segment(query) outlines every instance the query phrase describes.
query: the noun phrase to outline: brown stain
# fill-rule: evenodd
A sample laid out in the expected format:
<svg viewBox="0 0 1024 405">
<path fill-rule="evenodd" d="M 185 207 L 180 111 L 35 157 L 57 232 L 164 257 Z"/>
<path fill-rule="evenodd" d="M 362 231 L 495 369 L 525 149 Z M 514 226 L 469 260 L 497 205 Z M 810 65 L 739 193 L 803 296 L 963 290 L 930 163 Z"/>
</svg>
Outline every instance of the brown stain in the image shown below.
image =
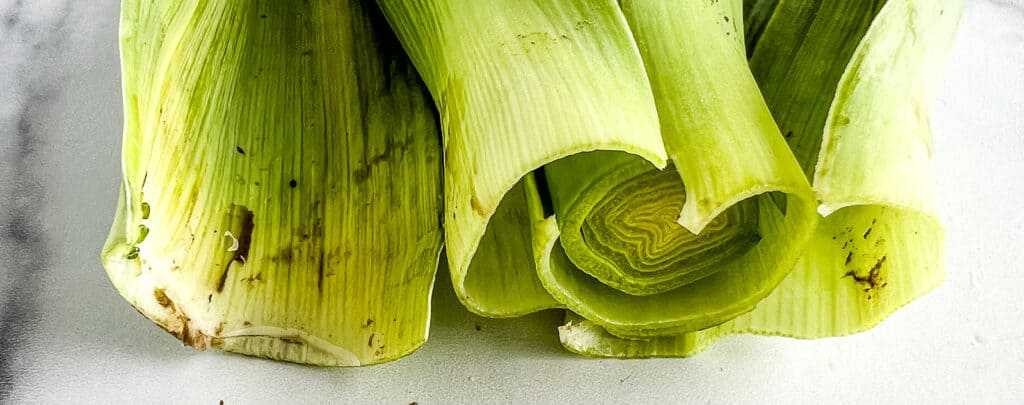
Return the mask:
<svg viewBox="0 0 1024 405">
<path fill-rule="evenodd" d="M 382 152 L 366 156 L 364 163 L 350 173 L 351 178 L 356 184 L 364 183 L 371 176 L 373 167 L 383 164 L 393 159 L 397 159 L 406 154 L 410 148 L 409 140 L 401 139 L 397 139 L 393 136 L 387 138 Z"/>
<path fill-rule="evenodd" d="M 241 281 L 248 283 L 250 288 L 255 283 L 263 280 L 262 277 L 262 272 L 250 276 L 242 279 Z"/>
<path fill-rule="evenodd" d="M 366 181 L 370 176 L 370 172 L 369 168 L 365 167 L 360 167 L 352 172 L 351 176 L 355 183 L 362 183 Z"/>
<path fill-rule="evenodd" d="M 294 256 L 293 250 L 291 246 L 287 246 L 280 249 L 277 254 L 271 257 L 271 261 L 276 262 L 280 261 L 281 262 L 288 263 L 292 261 Z"/>
<path fill-rule="evenodd" d="M 230 268 L 230 261 L 225 267 L 221 274 L 215 287 L 215 291 L 218 293 L 222 293 L 226 283 L 228 276 L 228 272 Z"/>
<path fill-rule="evenodd" d="M 480 217 L 486 217 L 486 213 L 481 202 L 476 195 L 473 195 L 470 200 L 470 204 L 474 212 L 476 212 Z"/>
<path fill-rule="evenodd" d="M 855 282 L 864 286 L 863 292 L 877 291 L 887 286 L 886 276 L 882 273 L 888 256 L 882 255 L 869 270 L 866 275 L 858 275 L 855 270 L 851 270 L 845 273 L 843 277 L 851 277 Z M 872 297 L 869 295 L 868 300 Z"/>
<path fill-rule="evenodd" d="M 844 126 L 849 125 L 851 121 L 849 117 L 843 114 L 838 114 L 835 121 L 835 126 Z"/>
<path fill-rule="evenodd" d="M 541 46 L 547 49 L 549 49 L 554 46 L 559 42 L 559 37 L 550 33 L 537 31 L 539 32 L 533 32 L 516 34 L 515 37 L 521 49 L 524 53 L 528 53 L 537 46 Z"/>
<path fill-rule="evenodd" d="M 154 289 L 154 297 L 158 304 L 163 307 L 168 308 L 173 307 L 173 303 L 166 294 L 164 289 Z"/>
<path fill-rule="evenodd" d="M 712 204 L 710 200 L 706 198 L 702 198 L 698 200 L 698 205 L 702 211 L 710 210 L 711 208 L 711 204 Z"/>
<path fill-rule="evenodd" d="M 299 337 L 287 336 L 283 336 L 278 338 L 281 341 L 288 344 L 292 344 L 301 345 L 305 343 Z"/>
<path fill-rule="evenodd" d="M 323 250 L 320 250 L 320 257 L 318 269 L 317 288 L 318 295 L 322 295 L 323 291 L 323 284 L 325 273 L 325 269 L 326 263 Z"/>
<path fill-rule="evenodd" d="M 237 262 L 243 266 L 247 257 L 248 259 L 254 225 L 254 213 L 246 207 L 241 205 L 231 205 L 229 216 L 230 226 L 234 237 L 238 244 L 237 249 L 233 252 L 233 257 L 224 267 L 215 285 L 215 292 L 222 293 L 227 281 L 229 271 L 233 262 Z"/>
<path fill-rule="evenodd" d="M 158 304 L 167 309 L 167 313 L 171 319 L 176 319 L 181 325 L 180 329 L 173 328 L 173 322 L 167 322 L 161 321 L 157 322 L 162 328 L 180 340 L 184 344 L 192 347 L 198 350 L 204 350 L 211 346 L 211 337 L 199 330 L 191 328 L 191 318 L 179 310 L 173 301 L 168 297 L 163 289 L 154 289 L 154 298 Z"/>
</svg>

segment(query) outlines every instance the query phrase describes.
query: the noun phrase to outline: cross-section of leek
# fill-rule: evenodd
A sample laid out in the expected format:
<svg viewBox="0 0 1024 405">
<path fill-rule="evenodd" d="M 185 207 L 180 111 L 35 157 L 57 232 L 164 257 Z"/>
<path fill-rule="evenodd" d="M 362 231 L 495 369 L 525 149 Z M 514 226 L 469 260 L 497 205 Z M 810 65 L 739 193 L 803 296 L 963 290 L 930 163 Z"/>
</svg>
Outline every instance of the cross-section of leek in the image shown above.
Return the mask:
<svg viewBox="0 0 1024 405">
<path fill-rule="evenodd" d="M 123 195 L 102 259 L 114 286 L 138 310 L 188 345 L 309 364 L 350 366 L 390 361 L 413 351 L 426 340 L 432 286 L 441 244 L 441 151 L 437 124 L 424 87 L 374 6 L 360 1 L 127 1 L 122 3 L 121 40 L 125 111 Z"/>
<path fill-rule="evenodd" d="M 746 62 L 736 17 L 740 10 L 727 2 L 621 1 L 621 7 L 639 46 L 657 105 L 663 141 L 675 169 L 660 171 L 627 155 L 580 154 L 552 163 L 546 169 L 556 219 L 538 223 L 538 266 L 542 280 L 550 292 L 568 308 L 620 337 L 639 338 L 681 334 L 718 325 L 749 311 L 778 285 L 795 264 L 800 250 L 816 224 L 815 203 L 808 184 L 769 113 Z"/>
<path fill-rule="evenodd" d="M 559 334 L 568 349 L 587 355 L 624 357 L 685 356 L 697 353 L 723 334 L 744 332 L 810 338 L 854 333 L 874 326 L 892 312 L 935 287 L 944 278 L 941 269 L 942 228 L 934 216 L 930 141 L 927 108 L 940 75 L 962 6 L 959 0 L 924 2 L 893 0 L 886 2 L 752 2 L 770 18 L 763 26 L 753 44 L 751 64 L 778 123 L 814 184 L 823 218 L 793 272 L 757 309 L 720 326 L 681 336 L 629 341 L 613 335 L 596 323 L 571 313 Z"/>
</svg>

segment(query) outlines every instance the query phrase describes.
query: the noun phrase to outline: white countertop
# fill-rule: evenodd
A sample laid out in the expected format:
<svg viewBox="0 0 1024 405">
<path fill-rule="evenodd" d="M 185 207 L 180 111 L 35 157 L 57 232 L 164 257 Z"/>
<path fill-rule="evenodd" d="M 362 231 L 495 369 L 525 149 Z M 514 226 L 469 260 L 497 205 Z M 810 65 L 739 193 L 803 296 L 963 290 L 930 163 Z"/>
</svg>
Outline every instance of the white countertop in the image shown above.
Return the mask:
<svg viewBox="0 0 1024 405">
<path fill-rule="evenodd" d="M 728 337 L 691 359 L 601 360 L 579 358 L 561 349 L 555 328 L 562 314 L 553 311 L 513 320 L 484 319 L 470 314 L 458 304 L 446 275 L 438 277 L 430 339 L 421 350 L 397 362 L 357 369 L 320 369 L 187 348 L 134 311 L 113 289 L 98 260 L 112 220 L 120 174 L 121 106 L 117 35 L 118 1 L 0 0 L 0 402 L 201 403 L 211 404 L 323 402 L 387 403 L 516 402 L 600 403 L 609 402 L 754 403 L 1021 403 L 1024 395 L 1024 0 L 970 0 L 954 48 L 943 90 L 933 106 L 934 149 L 940 190 L 940 209 L 947 228 L 947 280 L 940 288 L 901 310 L 875 329 L 850 337 L 808 341 L 752 336 Z"/>
</svg>

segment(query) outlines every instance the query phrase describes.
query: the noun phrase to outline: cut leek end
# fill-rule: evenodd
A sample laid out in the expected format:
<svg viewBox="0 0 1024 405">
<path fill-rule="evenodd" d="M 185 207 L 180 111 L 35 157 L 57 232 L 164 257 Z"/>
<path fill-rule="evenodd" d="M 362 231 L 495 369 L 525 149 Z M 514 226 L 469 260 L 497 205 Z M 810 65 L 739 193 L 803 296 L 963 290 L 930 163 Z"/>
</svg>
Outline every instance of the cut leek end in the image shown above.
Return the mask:
<svg viewBox="0 0 1024 405">
<path fill-rule="evenodd" d="M 392 347 L 386 355 L 367 357 L 347 348 L 336 345 L 327 340 L 300 330 L 264 325 L 256 325 L 243 322 L 237 329 L 226 330 L 224 325 L 237 324 L 215 313 L 206 312 L 200 306 L 189 302 L 177 303 L 169 297 L 175 291 L 156 286 L 152 278 L 143 276 L 138 258 L 128 259 L 133 246 L 123 242 L 105 247 L 103 258 L 103 264 L 111 281 L 120 294 L 140 313 L 177 338 L 185 345 L 200 350 L 211 348 L 251 356 L 317 366 L 358 366 L 382 363 L 404 357 L 419 348 L 427 340 L 425 335 L 418 339 L 406 339 L 403 347 Z"/>
<path fill-rule="evenodd" d="M 103 254 L 103 264 L 115 288 L 136 310 L 186 345 L 199 350 L 214 348 L 247 355 L 304 364 L 327 366 L 358 366 L 363 364 L 356 355 L 346 349 L 328 344 L 322 340 L 298 331 L 272 331 L 265 328 L 250 328 L 260 333 L 247 332 L 245 328 L 232 332 L 224 332 L 223 323 L 217 321 L 216 314 L 201 313 L 190 305 L 179 305 L 168 297 L 168 291 L 155 285 L 153 279 L 142 274 L 139 258 L 128 259 L 132 254 L 133 247 L 122 239 L 120 242 L 108 243 Z"/>
<path fill-rule="evenodd" d="M 675 170 L 650 170 L 646 164 L 633 164 L 624 169 L 611 172 L 597 182 L 602 185 L 584 194 L 568 217 L 560 219 L 561 243 L 570 259 L 579 269 L 612 288 L 633 295 L 654 295 L 677 288 L 713 274 L 717 263 L 742 254 L 761 240 L 757 230 L 757 202 L 753 199 L 739 202 L 714 219 L 702 234 L 695 234 L 673 221 L 684 203 L 685 192 Z"/>
<path fill-rule="evenodd" d="M 186 345 L 201 351 L 210 348 L 257 357 L 316 366 L 357 366 L 381 363 L 404 357 L 419 348 L 426 340 L 426 334 L 406 338 L 386 351 L 370 352 L 361 347 L 351 349 L 337 345 L 322 337 L 297 329 L 233 319 L 227 314 L 218 312 L 205 301 L 180 298 L 196 295 L 196 288 L 185 283 L 166 283 L 173 278 L 159 276 L 173 270 L 147 266 L 144 270 L 145 254 L 125 237 L 127 210 L 123 193 L 111 230 L 102 252 L 101 260 L 109 278 L 116 289 L 136 310 Z M 422 329 L 426 330 L 429 319 L 424 319 Z"/>
<path fill-rule="evenodd" d="M 758 212 L 758 230 L 763 239 L 753 248 L 721 263 L 713 274 L 689 284 L 661 294 L 642 296 L 629 295 L 606 285 L 579 270 L 569 259 L 560 242 L 560 227 L 553 216 L 535 225 L 535 254 L 542 283 L 556 299 L 612 335 L 627 339 L 666 338 L 718 326 L 751 311 L 787 277 L 818 223 L 812 200 L 808 198 L 809 190 L 788 195 L 784 214 L 770 193 L 758 195 L 754 199 Z M 761 271 L 751 273 L 753 266 L 762 266 Z M 769 257 L 773 265 L 763 268 Z"/>
</svg>

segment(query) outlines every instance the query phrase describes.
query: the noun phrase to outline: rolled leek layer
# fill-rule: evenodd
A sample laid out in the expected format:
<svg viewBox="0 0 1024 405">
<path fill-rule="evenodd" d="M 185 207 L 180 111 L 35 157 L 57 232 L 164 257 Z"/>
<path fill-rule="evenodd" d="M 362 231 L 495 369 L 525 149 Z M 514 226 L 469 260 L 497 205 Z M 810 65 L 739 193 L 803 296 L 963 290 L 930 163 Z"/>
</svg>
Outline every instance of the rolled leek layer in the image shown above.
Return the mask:
<svg viewBox="0 0 1024 405">
<path fill-rule="evenodd" d="M 575 228 L 577 232 L 563 232 L 560 239 L 569 257 L 583 271 L 609 286 L 634 295 L 651 295 L 671 290 L 713 274 L 717 265 L 747 251 L 760 241 L 761 235 L 757 227 L 759 215 L 756 200 L 744 200 L 715 217 L 699 234 L 694 234 L 678 224 L 677 220 L 685 200 L 685 189 L 673 167 L 658 171 L 641 162 L 634 161 L 621 165 L 608 165 L 609 157 L 595 156 L 605 166 L 612 166 L 579 199 L 593 201 L 592 206 L 567 209 L 565 217 L 561 217 L 562 229 Z"/>
<path fill-rule="evenodd" d="M 662 171 L 629 156 L 602 153 L 578 154 L 549 164 L 545 169 L 554 207 L 557 231 L 542 223 L 537 228 L 540 279 L 555 298 L 574 311 L 617 336 L 636 339 L 680 334 L 718 325 L 753 309 L 790 271 L 817 221 L 809 186 L 770 115 L 747 65 L 733 21 L 740 10 L 731 3 L 653 1 L 621 2 L 623 12 L 638 43 L 658 109 L 663 141 L 675 169 Z"/>
<path fill-rule="evenodd" d="M 357 0 L 336 2 L 214 1 L 197 0 L 156 2 L 127 0 L 122 4 L 121 41 L 125 110 L 123 195 L 102 259 L 113 284 L 140 312 L 188 344 L 301 363 L 346 366 L 379 363 L 409 354 L 426 340 L 432 286 L 442 239 L 440 190 L 441 154 L 437 125 L 425 89 L 374 5 Z"/>
<path fill-rule="evenodd" d="M 962 7 L 962 1 L 917 2 L 908 0 L 881 2 L 777 2 L 748 1 L 748 13 L 770 21 L 752 21 L 759 25 L 746 31 L 759 36 L 751 41 L 751 67 L 786 138 L 808 175 L 814 176 L 814 187 L 824 216 L 792 273 L 753 311 L 713 328 L 680 336 L 635 340 L 620 339 L 599 323 L 571 313 L 559 334 L 568 349 L 586 355 L 621 357 L 688 356 L 699 352 L 721 335 L 744 332 L 810 338 L 850 334 L 872 327 L 899 308 L 936 286 L 943 278 L 941 268 L 942 228 L 934 216 L 927 105 L 940 75 Z"/>
</svg>

